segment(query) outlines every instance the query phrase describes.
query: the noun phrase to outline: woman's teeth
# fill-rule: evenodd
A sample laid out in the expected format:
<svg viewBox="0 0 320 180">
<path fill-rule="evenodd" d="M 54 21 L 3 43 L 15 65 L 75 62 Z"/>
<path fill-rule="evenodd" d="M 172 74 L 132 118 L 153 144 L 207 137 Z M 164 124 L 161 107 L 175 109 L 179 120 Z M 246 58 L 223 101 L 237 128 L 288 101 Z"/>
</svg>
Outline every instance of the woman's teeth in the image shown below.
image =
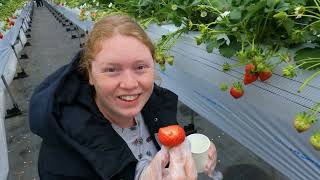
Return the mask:
<svg viewBox="0 0 320 180">
<path fill-rule="evenodd" d="M 119 98 L 123 100 L 130 101 L 135 100 L 138 96 L 139 95 L 136 95 L 132 96 L 120 96 Z"/>
</svg>

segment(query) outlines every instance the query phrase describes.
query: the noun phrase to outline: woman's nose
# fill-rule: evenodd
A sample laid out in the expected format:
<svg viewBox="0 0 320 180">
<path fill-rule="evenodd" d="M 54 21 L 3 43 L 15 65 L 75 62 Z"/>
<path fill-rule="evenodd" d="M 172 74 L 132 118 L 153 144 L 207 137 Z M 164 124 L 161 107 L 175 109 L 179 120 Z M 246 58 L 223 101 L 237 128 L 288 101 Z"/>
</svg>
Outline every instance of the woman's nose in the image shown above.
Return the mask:
<svg viewBox="0 0 320 180">
<path fill-rule="evenodd" d="M 138 81 L 134 74 L 130 73 L 131 72 L 126 72 L 123 76 L 120 83 L 120 87 L 126 89 L 133 89 L 138 87 Z"/>
</svg>

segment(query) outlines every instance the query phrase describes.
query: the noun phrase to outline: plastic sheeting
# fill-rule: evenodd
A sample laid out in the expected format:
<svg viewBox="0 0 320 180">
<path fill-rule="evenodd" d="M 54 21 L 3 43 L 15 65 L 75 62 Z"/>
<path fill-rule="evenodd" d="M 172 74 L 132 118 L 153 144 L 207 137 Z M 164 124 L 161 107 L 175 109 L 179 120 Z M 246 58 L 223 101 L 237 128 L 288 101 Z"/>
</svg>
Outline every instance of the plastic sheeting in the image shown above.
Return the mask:
<svg viewBox="0 0 320 180">
<path fill-rule="evenodd" d="M 7 92 L 5 88 L 2 79 L 0 82 L 0 180 L 7 180 L 8 170 L 9 172 L 8 156 L 6 140 L 6 133 L 4 124 L 6 109 L 6 102 Z M 17 63 L 17 59 L 13 52 L 11 51 L 7 51 L 9 52 L 6 57 L 8 59 L 7 63 L 4 68 L 3 75 L 9 85 L 12 81 L 14 77 L 15 72 Z"/>
<path fill-rule="evenodd" d="M 11 45 L 13 45 L 14 44 L 19 33 L 21 27 L 24 22 L 25 18 L 28 16 L 29 16 L 30 11 L 32 7 L 32 3 L 28 3 L 23 9 L 19 17 L 15 20 L 15 24 L 5 36 L 4 39 L 4 41 L 6 41 Z"/>
<path fill-rule="evenodd" d="M 0 90 L 0 129 L 0 180 L 6 180 L 9 171 L 8 160 L 8 156 L 6 140 L 5 128 L 4 124 L 5 108 L 4 103 L 5 105 L 5 98 L 4 91 L 2 90 Z"/>
<path fill-rule="evenodd" d="M 5 34 L 5 38 L 0 41 L 0 76 L 3 75 L 9 85 L 11 83 L 15 74 L 17 63 L 17 59 L 15 54 L 11 46 L 12 44 L 18 54 L 22 49 L 27 40 L 23 30 L 21 28 L 25 20 L 29 21 L 29 15 L 32 7 L 32 3 L 28 3 L 22 10 L 20 15 L 15 22 L 15 25 L 11 28 L 9 32 Z M 1 79 L 0 86 L 0 180 L 6 180 L 9 172 L 8 155 L 5 130 L 4 122 L 6 110 L 6 99 L 5 99 L 7 92 L 2 80 Z M 19 35 L 21 41 L 16 44 L 14 44 Z"/>
<path fill-rule="evenodd" d="M 84 21 L 80 21 L 78 15 L 80 11 L 81 10 L 74 8 L 76 9 L 71 9 L 61 6 L 56 5 L 52 3 L 48 2 L 49 6 L 50 5 L 63 15 L 74 24 L 76 25 L 84 31 L 88 31 L 92 28 L 93 24 L 93 22 L 89 20 Z"/>
<path fill-rule="evenodd" d="M 293 118 L 295 114 L 301 111 L 307 110 L 317 102 L 320 102 L 320 77 L 316 78 L 300 95 L 296 92 L 303 80 L 311 74 L 306 74 L 301 77 L 294 79 L 290 79 L 282 77 L 280 72 L 276 71 L 272 78 L 267 83 L 257 82 L 245 87 L 245 95 L 238 100 L 233 99 L 228 92 L 222 92 L 219 87 L 219 83 L 227 83 L 231 84 L 235 79 L 241 81 L 243 69 L 236 69 L 226 73 L 222 72 L 222 66 L 225 61 L 231 62 L 234 61 L 223 57 L 216 51 L 211 54 L 207 53 L 204 46 L 196 46 L 194 36 L 188 35 L 183 38 L 172 48 L 171 53 L 175 58 L 175 66 L 166 65 L 166 72 L 159 72 L 162 79 L 162 86 L 172 90 L 179 95 L 179 99 L 184 103 L 206 119 L 220 128 L 281 172 L 293 180 L 304 180 L 319 179 L 320 175 L 320 153 L 314 150 L 308 140 L 313 131 L 320 128 L 319 123 L 306 133 L 298 134 L 293 126 Z M 148 28 L 148 32 L 152 39 L 159 39 L 162 34 L 172 31 L 172 27 L 168 26 L 159 27 L 155 25 Z"/>
</svg>

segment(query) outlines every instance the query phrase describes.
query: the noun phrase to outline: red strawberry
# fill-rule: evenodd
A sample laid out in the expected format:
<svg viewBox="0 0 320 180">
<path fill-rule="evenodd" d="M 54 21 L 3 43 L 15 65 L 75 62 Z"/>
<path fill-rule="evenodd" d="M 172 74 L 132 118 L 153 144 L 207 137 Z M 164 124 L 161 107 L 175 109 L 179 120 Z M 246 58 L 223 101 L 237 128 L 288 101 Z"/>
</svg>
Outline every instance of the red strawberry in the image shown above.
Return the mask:
<svg viewBox="0 0 320 180">
<path fill-rule="evenodd" d="M 243 96 L 244 92 L 242 86 L 238 81 L 237 83 L 233 83 L 233 85 L 230 90 L 230 94 L 236 99 L 241 98 L 239 97 Z"/>
<path fill-rule="evenodd" d="M 5 19 L 7 20 L 5 21 L 10 22 L 10 19 L 8 18 Z"/>
<path fill-rule="evenodd" d="M 246 74 L 250 73 L 254 73 L 255 71 L 255 65 L 251 63 L 249 65 L 248 63 L 245 67 L 245 73 L 248 73 Z"/>
<path fill-rule="evenodd" d="M 10 21 L 9 24 L 10 26 L 14 26 L 15 24 L 15 22 L 14 21 Z"/>
<path fill-rule="evenodd" d="M 259 73 L 259 77 L 261 81 L 264 81 L 268 79 L 272 76 L 272 71 L 271 70 L 266 68 L 267 69 L 265 69 L 260 72 Z"/>
<path fill-rule="evenodd" d="M 245 73 L 243 82 L 244 82 L 245 85 L 247 85 L 257 80 L 258 76 L 258 74 L 254 73 L 255 74 L 249 73 Z"/>
<path fill-rule="evenodd" d="M 182 143 L 185 139 L 185 132 L 183 128 L 178 125 L 168 125 L 170 126 L 163 127 L 159 129 L 158 134 L 158 138 L 161 143 L 162 144 L 168 147 L 171 147 L 176 146 Z"/>
<path fill-rule="evenodd" d="M 0 39 L 3 39 L 3 35 L 0 31 Z"/>
</svg>

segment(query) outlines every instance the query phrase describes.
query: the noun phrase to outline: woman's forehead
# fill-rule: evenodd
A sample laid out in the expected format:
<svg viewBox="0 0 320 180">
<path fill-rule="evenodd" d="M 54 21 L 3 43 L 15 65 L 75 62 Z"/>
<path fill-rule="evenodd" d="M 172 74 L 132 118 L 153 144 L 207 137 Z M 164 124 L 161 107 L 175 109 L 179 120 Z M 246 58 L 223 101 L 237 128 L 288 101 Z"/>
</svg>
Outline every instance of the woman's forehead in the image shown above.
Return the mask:
<svg viewBox="0 0 320 180">
<path fill-rule="evenodd" d="M 107 39 L 101 42 L 101 47 L 99 53 L 98 51 L 95 57 L 95 60 L 100 61 L 104 63 L 118 63 L 130 61 L 131 62 L 144 61 L 148 61 L 153 60 L 152 57 L 150 49 L 140 41 L 133 37 L 127 36 L 117 35 L 117 36 Z"/>
</svg>

